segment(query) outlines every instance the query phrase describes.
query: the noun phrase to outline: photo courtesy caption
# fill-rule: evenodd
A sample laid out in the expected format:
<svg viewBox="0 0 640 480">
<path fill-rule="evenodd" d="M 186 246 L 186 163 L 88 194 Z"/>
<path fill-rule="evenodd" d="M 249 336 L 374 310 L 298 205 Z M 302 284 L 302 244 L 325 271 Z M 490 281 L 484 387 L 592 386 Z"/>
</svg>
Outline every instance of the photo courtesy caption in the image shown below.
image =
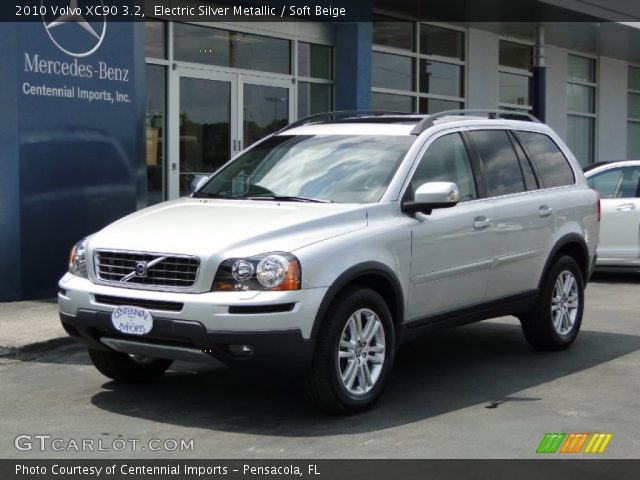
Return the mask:
<svg viewBox="0 0 640 480">
<path fill-rule="evenodd" d="M 99 477 L 104 473 L 105 477 L 117 474 L 126 475 L 194 475 L 199 476 L 226 475 L 232 472 L 237 473 L 241 471 L 243 475 L 294 475 L 303 477 L 304 473 L 315 476 L 321 475 L 317 465 L 308 463 L 306 473 L 299 465 L 260 466 L 242 465 L 242 469 L 218 465 L 213 467 L 209 466 L 172 465 L 160 466 L 131 466 L 126 464 L 107 466 L 68 466 L 53 464 L 50 470 L 45 466 L 29 466 L 17 464 L 15 468 L 15 475 L 45 475 L 50 474 L 56 476 L 83 475 Z"/>
</svg>

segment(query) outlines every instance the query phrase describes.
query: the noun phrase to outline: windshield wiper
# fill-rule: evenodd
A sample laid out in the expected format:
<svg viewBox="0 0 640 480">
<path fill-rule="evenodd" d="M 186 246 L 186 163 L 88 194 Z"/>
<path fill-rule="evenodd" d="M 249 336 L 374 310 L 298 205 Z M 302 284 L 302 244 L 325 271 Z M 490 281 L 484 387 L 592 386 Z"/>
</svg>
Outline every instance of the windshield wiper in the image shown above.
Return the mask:
<svg viewBox="0 0 640 480">
<path fill-rule="evenodd" d="M 274 201 L 295 202 L 318 203 L 335 203 L 331 200 L 319 199 L 315 198 L 300 196 L 273 195 L 272 195 L 246 195 L 248 196 L 235 197 L 235 198 L 251 200 L 270 200 Z"/>
</svg>

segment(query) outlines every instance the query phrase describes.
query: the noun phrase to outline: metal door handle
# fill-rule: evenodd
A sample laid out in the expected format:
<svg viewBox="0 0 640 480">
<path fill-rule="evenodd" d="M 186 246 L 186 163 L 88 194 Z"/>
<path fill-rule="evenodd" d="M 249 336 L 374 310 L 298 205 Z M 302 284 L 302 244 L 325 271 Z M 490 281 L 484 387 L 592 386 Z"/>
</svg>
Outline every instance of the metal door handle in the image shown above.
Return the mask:
<svg viewBox="0 0 640 480">
<path fill-rule="evenodd" d="M 489 227 L 492 223 L 494 219 L 483 217 L 485 216 L 480 216 L 482 217 L 476 217 L 474 220 L 473 225 L 474 229 L 479 230 Z"/>
<path fill-rule="evenodd" d="M 633 203 L 625 203 L 618 205 L 616 208 L 616 210 L 621 211 L 631 211 L 636 209 L 635 204 Z"/>
<path fill-rule="evenodd" d="M 550 215 L 554 212 L 554 209 L 546 205 L 542 205 L 541 207 L 540 205 L 538 212 L 540 217 L 546 217 Z"/>
</svg>

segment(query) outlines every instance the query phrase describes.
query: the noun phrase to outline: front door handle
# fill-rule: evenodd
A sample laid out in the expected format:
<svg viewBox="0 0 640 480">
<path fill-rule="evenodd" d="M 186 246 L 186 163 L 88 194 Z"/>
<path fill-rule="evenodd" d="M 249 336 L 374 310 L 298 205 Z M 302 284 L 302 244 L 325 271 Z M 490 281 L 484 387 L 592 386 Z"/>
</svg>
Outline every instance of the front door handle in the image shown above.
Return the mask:
<svg viewBox="0 0 640 480">
<path fill-rule="evenodd" d="M 485 216 L 475 217 L 473 224 L 474 229 L 476 230 L 480 230 L 484 229 L 488 227 L 493 223 L 493 219 L 484 217 Z"/>
<path fill-rule="evenodd" d="M 547 205 L 543 205 L 539 207 L 538 213 L 540 217 L 546 217 L 551 215 L 554 211 L 555 210 Z"/>
<path fill-rule="evenodd" d="M 636 207 L 634 203 L 625 203 L 618 205 L 616 208 L 617 211 L 632 211 L 636 209 Z"/>
</svg>

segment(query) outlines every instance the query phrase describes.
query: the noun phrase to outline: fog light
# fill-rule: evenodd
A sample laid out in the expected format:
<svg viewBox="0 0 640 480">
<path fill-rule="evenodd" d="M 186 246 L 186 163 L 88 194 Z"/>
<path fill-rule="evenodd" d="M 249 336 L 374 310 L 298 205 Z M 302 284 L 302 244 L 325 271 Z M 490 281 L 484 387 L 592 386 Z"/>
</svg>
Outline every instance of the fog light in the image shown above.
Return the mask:
<svg viewBox="0 0 640 480">
<path fill-rule="evenodd" d="M 253 355 L 254 350 L 252 346 L 248 345 L 242 345 L 232 344 L 228 346 L 228 348 L 231 354 L 235 356 L 241 356 L 248 357 Z"/>
</svg>

